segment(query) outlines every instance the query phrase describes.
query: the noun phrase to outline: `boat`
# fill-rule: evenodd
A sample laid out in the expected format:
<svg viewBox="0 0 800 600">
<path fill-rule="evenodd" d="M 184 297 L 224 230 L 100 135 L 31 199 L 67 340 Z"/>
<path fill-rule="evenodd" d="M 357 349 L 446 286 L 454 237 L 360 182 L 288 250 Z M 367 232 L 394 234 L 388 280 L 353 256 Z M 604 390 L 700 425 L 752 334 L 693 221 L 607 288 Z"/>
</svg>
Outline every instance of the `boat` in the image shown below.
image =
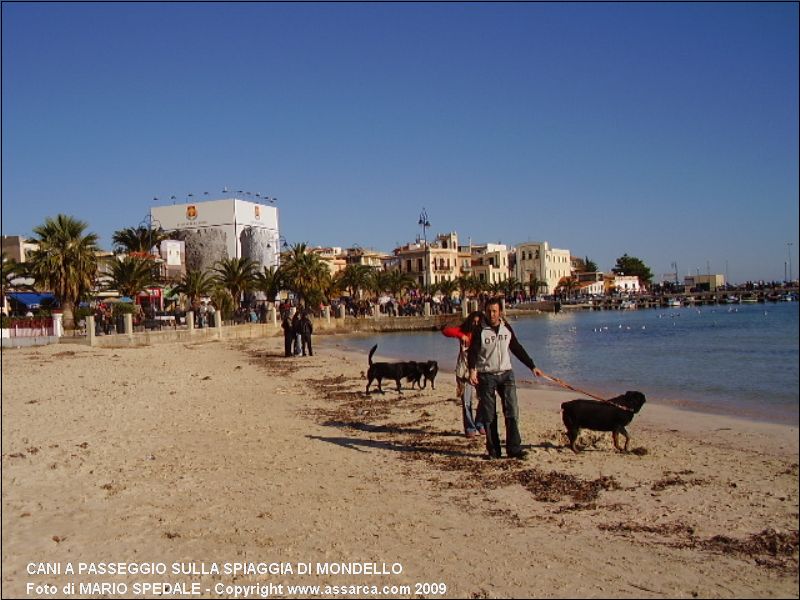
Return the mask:
<svg viewBox="0 0 800 600">
<path fill-rule="evenodd" d="M 742 303 L 751 304 L 756 303 L 758 302 L 758 298 L 754 296 L 742 296 L 740 302 Z"/>
<path fill-rule="evenodd" d="M 667 307 L 673 308 L 682 306 L 682 303 L 680 299 L 676 298 L 669 298 L 667 302 Z"/>
<path fill-rule="evenodd" d="M 620 303 L 620 309 L 636 309 L 637 307 L 635 302 L 631 300 L 625 300 Z"/>
</svg>

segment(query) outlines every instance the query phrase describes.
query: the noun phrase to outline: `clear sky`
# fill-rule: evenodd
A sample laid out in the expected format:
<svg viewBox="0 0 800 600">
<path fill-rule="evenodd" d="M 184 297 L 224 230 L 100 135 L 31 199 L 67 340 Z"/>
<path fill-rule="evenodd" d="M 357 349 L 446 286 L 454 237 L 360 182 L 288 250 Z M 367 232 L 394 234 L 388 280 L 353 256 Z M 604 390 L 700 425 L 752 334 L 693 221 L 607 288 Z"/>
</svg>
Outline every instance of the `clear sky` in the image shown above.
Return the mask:
<svg viewBox="0 0 800 600">
<path fill-rule="evenodd" d="M 278 197 L 282 234 L 292 243 L 368 247 L 388 251 L 421 235 L 418 220 L 424 206 L 431 224 L 428 236 L 456 230 L 462 243 L 544 241 L 610 269 L 624 253 L 641 258 L 659 279 L 676 262 L 680 273 L 728 273 L 731 281 L 783 279 L 790 256 L 794 276 L 798 277 L 798 3 L 514 4 L 423 4 L 7 3 L 2 4 L 2 234 L 24 235 L 59 211 L 85 220 L 109 250 L 113 231 L 142 223 L 154 200 L 224 197 L 223 187 Z"/>
</svg>

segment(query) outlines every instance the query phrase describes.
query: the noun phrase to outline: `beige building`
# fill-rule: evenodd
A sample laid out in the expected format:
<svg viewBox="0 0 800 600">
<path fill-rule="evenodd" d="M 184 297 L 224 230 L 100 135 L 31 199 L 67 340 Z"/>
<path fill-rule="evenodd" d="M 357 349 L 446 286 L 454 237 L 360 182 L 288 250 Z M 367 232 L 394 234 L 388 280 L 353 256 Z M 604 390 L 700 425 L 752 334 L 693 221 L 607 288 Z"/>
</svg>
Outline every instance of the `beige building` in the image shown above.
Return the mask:
<svg viewBox="0 0 800 600">
<path fill-rule="evenodd" d="M 502 244 L 471 245 L 472 259 L 472 275 L 485 284 L 489 285 L 506 281 L 509 277 L 509 250 L 506 245 Z"/>
<path fill-rule="evenodd" d="M 19 236 L 2 236 L 2 251 L 8 259 L 12 259 L 19 263 L 26 262 L 27 254 L 34 250 L 38 249 L 38 244 L 28 241 L 25 237 Z"/>
<path fill-rule="evenodd" d="M 572 273 L 570 250 L 551 248 L 548 242 L 543 242 L 525 242 L 517 246 L 516 257 L 515 277 L 521 282 L 529 294 L 553 294 L 563 278 L 570 277 Z M 533 280 L 539 280 L 545 283 L 536 292 L 530 289 L 530 285 Z"/>
<path fill-rule="evenodd" d="M 328 268 L 331 276 L 335 276 L 338 272 L 342 271 L 346 268 L 347 264 L 346 256 L 343 252 L 341 247 L 317 247 L 308 249 L 310 252 L 318 255 L 321 260 Z"/>
<path fill-rule="evenodd" d="M 363 265 L 378 269 L 384 268 L 385 263 L 395 258 L 392 255 L 370 249 L 366 249 L 359 247 L 345 249 L 344 255 L 347 264 L 352 264 Z"/>
<path fill-rule="evenodd" d="M 448 280 L 454 280 L 460 276 L 461 271 L 459 259 L 458 238 L 455 232 L 437 235 L 436 240 L 427 245 L 422 241 L 395 249 L 394 253 L 398 261 L 397 265 L 403 273 L 409 273 L 419 285 L 435 285 Z"/>
<path fill-rule="evenodd" d="M 714 274 L 712 275 L 692 275 L 684 277 L 684 285 L 687 290 L 693 288 L 704 291 L 715 291 L 719 288 L 724 287 L 726 283 L 725 278 L 723 274 Z"/>
</svg>

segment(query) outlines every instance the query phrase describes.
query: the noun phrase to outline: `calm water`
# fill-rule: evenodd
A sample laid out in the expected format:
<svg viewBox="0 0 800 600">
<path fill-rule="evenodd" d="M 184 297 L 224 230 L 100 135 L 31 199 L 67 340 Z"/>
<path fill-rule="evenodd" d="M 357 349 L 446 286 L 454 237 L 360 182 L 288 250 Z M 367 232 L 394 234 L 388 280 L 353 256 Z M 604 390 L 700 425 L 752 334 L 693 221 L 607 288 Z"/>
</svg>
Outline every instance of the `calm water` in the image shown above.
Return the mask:
<svg viewBox="0 0 800 600">
<path fill-rule="evenodd" d="M 650 401 L 672 404 L 689 409 L 736 415 L 759 420 L 798 424 L 799 384 L 799 355 L 798 302 L 671 309 L 645 309 L 626 311 L 579 311 L 517 319 L 510 322 L 520 340 L 541 370 L 588 391 L 607 398 L 633 389 L 643 391 Z M 346 345 L 366 352 L 374 343 L 379 344 L 377 355 L 396 358 L 438 359 L 444 376 L 453 371 L 458 343 L 438 332 L 416 332 L 349 339 Z M 519 379 L 532 379 L 532 375 L 515 360 L 515 370 Z"/>
</svg>

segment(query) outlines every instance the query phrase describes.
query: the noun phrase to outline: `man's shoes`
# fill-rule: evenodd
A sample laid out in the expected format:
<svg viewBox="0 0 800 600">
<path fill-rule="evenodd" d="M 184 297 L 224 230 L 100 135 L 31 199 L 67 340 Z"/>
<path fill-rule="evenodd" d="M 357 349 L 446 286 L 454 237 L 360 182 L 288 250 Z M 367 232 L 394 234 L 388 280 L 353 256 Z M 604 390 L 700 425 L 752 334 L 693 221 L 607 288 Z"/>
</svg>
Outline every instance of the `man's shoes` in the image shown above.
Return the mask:
<svg viewBox="0 0 800 600">
<path fill-rule="evenodd" d="M 472 438 L 478 435 L 478 432 L 474 430 L 468 430 L 465 434 L 466 437 L 468 438 Z"/>
<path fill-rule="evenodd" d="M 508 457 L 511 458 L 515 459 L 522 460 L 526 459 L 528 456 L 528 452 L 525 450 L 519 450 L 517 451 L 512 453 L 508 453 Z"/>
<path fill-rule="evenodd" d="M 500 454 L 488 453 L 487 454 L 483 456 L 483 460 L 497 460 L 501 458 Z"/>
</svg>

